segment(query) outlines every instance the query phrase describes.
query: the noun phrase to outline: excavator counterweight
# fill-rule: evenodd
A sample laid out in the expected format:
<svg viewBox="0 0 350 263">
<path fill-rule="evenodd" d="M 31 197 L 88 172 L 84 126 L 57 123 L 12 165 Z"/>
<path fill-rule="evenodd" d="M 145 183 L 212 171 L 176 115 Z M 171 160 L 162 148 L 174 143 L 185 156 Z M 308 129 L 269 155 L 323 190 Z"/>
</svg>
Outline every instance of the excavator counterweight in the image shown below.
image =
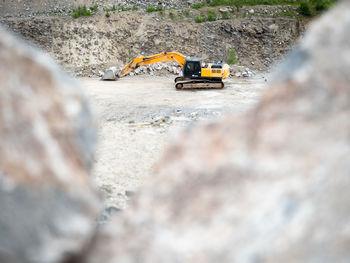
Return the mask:
<svg viewBox="0 0 350 263">
<path fill-rule="evenodd" d="M 175 79 L 175 89 L 219 89 L 224 87 L 224 84 L 222 80 L 229 76 L 229 65 L 219 62 L 217 63 L 203 64 L 201 58 L 186 57 L 178 52 L 164 52 L 155 55 L 146 57 L 142 56 L 139 56 L 135 58 L 124 67 L 120 72 L 119 77 L 123 77 L 135 69 L 141 66 L 155 63 L 160 62 L 173 61 L 180 65 L 182 69 L 182 76 Z"/>
</svg>

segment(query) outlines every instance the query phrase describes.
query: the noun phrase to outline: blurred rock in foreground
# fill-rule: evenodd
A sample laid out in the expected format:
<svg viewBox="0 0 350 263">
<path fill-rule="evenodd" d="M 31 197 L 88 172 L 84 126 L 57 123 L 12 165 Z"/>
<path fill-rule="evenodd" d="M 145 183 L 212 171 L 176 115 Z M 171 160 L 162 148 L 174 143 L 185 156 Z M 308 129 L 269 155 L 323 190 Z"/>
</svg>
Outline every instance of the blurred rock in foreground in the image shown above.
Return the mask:
<svg viewBox="0 0 350 263">
<path fill-rule="evenodd" d="M 279 68 L 272 85 L 257 108 L 240 118 L 229 117 L 217 123 L 196 128 L 184 134 L 170 147 L 158 166 L 156 174 L 146 183 L 129 210 L 122 216 L 115 218 L 113 224 L 106 226 L 98 239 L 97 246 L 89 255 L 89 263 L 135 262 L 152 263 L 199 262 L 203 263 L 216 262 L 350 262 L 350 101 L 350 1 L 345 1 L 313 24 L 296 50 Z"/>
<path fill-rule="evenodd" d="M 0 186 L 0 263 L 19 263 L 62 262 L 80 253 L 89 242 L 95 228 L 95 220 L 99 207 L 99 200 L 89 180 L 88 174 L 91 163 L 95 134 L 91 124 L 91 118 L 89 108 L 76 83 L 64 76 L 51 60 L 38 51 L 30 48 L 4 30 L 0 28 Z"/>
</svg>

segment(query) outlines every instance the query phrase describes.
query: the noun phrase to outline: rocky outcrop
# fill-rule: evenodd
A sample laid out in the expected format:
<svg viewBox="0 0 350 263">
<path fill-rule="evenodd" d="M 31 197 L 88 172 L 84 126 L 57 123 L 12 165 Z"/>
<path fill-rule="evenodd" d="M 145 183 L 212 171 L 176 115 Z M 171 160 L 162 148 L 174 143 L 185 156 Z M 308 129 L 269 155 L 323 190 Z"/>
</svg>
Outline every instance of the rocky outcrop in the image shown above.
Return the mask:
<svg viewBox="0 0 350 263">
<path fill-rule="evenodd" d="M 257 108 L 242 117 L 229 117 L 219 122 L 193 129 L 183 134 L 168 150 L 156 169 L 155 175 L 149 178 L 140 193 L 136 195 L 131 208 L 103 229 L 94 250 L 90 250 L 89 263 L 107 262 L 221 262 L 348 262 L 350 257 L 349 242 L 350 196 L 348 192 L 350 185 L 349 175 L 350 167 L 350 86 L 349 36 L 350 16 L 350 3 L 346 1 L 313 24 L 296 50 L 276 71 L 272 87 L 268 90 Z"/>
<path fill-rule="evenodd" d="M 226 61 L 232 49 L 236 51 L 239 64 L 257 70 L 264 70 L 268 68 L 288 51 L 304 30 L 304 21 L 286 18 L 243 18 L 203 23 L 169 21 L 167 13 L 162 15 L 158 12 L 152 14 L 137 12 L 114 13 L 108 18 L 103 14 L 85 18 L 74 19 L 70 17 L 52 17 L 29 19 L 8 19 L 0 21 L 16 32 L 33 42 L 48 52 L 66 68 L 79 72 L 85 67 L 89 67 L 97 74 L 98 70 L 104 70 L 111 66 L 122 66 L 138 55 L 148 56 L 165 51 L 177 51 L 187 56 L 202 57 L 206 62 L 221 61 Z M 185 16 L 180 9 L 174 16 Z"/>
<path fill-rule="evenodd" d="M 58 67 L 49 58 L 38 51 L 27 46 L 0 27 L 0 78 L 1 82 L 0 97 L 0 244 L 0 263 L 15 263 L 64 262 L 81 253 L 90 242 L 95 230 L 95 219 L 99 211 L 99 199 L 88 175 L 91 165 L 95 136 L 89 107 L 76 82 L 63 75 Z"/>
</svg>

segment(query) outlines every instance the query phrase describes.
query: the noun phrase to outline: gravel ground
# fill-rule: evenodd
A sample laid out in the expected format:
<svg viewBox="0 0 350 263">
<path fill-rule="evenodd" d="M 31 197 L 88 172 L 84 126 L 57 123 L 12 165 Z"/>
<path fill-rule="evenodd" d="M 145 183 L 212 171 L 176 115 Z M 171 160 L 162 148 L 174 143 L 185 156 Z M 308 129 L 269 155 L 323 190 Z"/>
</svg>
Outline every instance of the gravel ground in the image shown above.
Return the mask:
<svg viewBox="0 0 350 263">
<path fill-rule="evenodd" d="M 151 174 L 152 166 L 159 158 L 166 145 L 183 129 L 188 128 L 196 122 L 212 121 L 227 112 L 239 114 L 246 111 L 258 102 L 262 91 L 267 86 L 264 76 L 259 75 L 252 78 L 246 79 L 239 78 L 226 80 L 225 89 L 219 90 L 177 91 L 173 86 L 173 77 L 136 76 L 124 78 L 114 82 L 104 82 L 97 79 L 84 78 L 80 79 L 97 114 L 99 141 L 97 147 L 93 175 L 105 198 L 105 204 L 108 210 L 125 208 L 129 199 L 147 177 Z"/>
</svg>

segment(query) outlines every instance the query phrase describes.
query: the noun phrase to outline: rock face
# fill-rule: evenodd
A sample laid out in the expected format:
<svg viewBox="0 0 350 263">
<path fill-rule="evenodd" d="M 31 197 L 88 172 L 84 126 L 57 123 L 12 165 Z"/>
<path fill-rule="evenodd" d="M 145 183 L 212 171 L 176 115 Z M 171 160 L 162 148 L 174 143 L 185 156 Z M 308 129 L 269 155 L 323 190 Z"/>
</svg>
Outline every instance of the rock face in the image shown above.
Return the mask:
<svg viewBox="0 0 350 263">
<path fill-rule="evenodd" d="M 110 66 L 122 66 L 138 55 L 150 56 L 165 51 L 177 51 L 187 56 L 201 57 L 205 62 L 226 61 L 232 49 L 236 50 L 239 64 L 254 69 L 265 69 L 287 52 L 304 30 L 304 22 L 295 19 L 281 18 L 238 18 L 205 23 L 170 21 L 158 13 L 122 12 L 111 14 L 110 18 L 106 18 L 104 14 L 80 19 L 75 19 L 64 17 L 60 17 L 24 19 L 0 19 L 0 22 L 5 24 L 12 30 L 22 35 L 28 40 L 33 42 L 54 56 L 64 67 L 77 71 L 77 68 L 103 65 L 103 71 Z M 185 16 L 180 11 L 176 16 Z"/>
<path fill-rule="evenodd" d="M 0 244 L 0 263 L 31 262 L 63 262 L 80 253 L 90 241 L 95 229 L 95 221 L 99 208 L 99 200 L 88 176 L 91 164 L 95 137 L 89 108 L 76 83 L 66 77 L 50 59 L 38 51 L 27 46 L 0 27 L 0 78 L 1 82 L 0 97 Z"/>
<path fill-rule="evenodd" d="M 350 2 L 346 1 L 312 25 L 296 50 L 279 68 L 275 75 L 273 85 L 266 93 L 258 107 L 242 117 L 228 117 L 222 121 L 190 130 L 181 136 L 175 144 L 170 147 L 156 169 L 156 174 L 148 180 L 128 211 L 114 220 L 113 224 L 105 227 L 89 257 L 88 263 L 137 262 L 271 262 L 348 262 L 350 255 L 349 195 L 350 147 L 350 62 L 348 54 L 350 50 L 348 29 L 350 25 Z"/>
</svg>

